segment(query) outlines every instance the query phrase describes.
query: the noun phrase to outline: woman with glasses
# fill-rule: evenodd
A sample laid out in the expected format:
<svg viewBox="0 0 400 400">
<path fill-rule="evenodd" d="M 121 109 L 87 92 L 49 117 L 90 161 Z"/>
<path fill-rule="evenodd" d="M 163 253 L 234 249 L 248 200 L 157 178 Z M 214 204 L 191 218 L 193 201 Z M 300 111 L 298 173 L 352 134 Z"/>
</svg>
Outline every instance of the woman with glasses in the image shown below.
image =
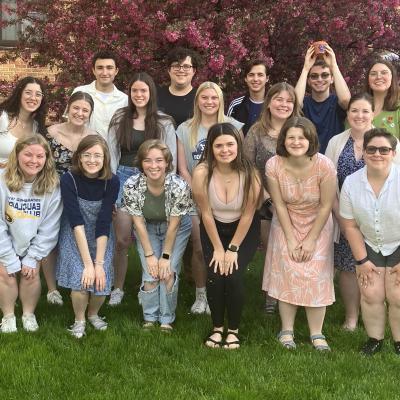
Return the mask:
<svg viewBox="0 0 400 400">
<path fill-rule="evenodd" d="M 208 132 L 210 127 L 217 123 L 228 122 L 232 123 L 239 131 L 244 124 L 224 115 L 224 103 L 222 90 L 215 82 L 204 82 L 198 87 L 195 98 L 193 117 L 180 125 L 177 129 L 178 143 L 178 167 L 179 173 L 191 187 L 192 181 L 192 172 L 199 161 L 203 152 L 207 139 Z M 192 273 L 196 287 L 196 297 L 190 312 L 194 314 L 211 313 L 207 303 L 206 288 L 206 280 L 207 272 L 204 262 L 200 238 L 200 233 L 199 226 L 200 220 L 197 214 L 192 216 L 192 239 L 193 249 L 191 262 L 192 268 Z"/>
<path fill-rule="evenodd" d="M 8 157 L 18 139 L 37 133 L 45 134 L 46 130 L 45 125 L 46 111 L 47 111 L 44 91 L 45 89 L 43 84 L 39 79 L 31 77 L 26 77 L 18 81 L 10 96 L 0 104 L 0 168 L 4 168 L 7 162 Z"/>
<path fill-rule="evenodd" d="M 361 296 L 361 309 L 364 325 L 369 338 L 361 350 L 364 355 L 372 355 L 381 350 L 385 332 L 386 310 L 387 305 L 389 322 L 394 342 L 394 351 L 400 356 L 400 199 L 400 167 L 393 163 L 398 140 L 384 129 L 375 128 L 365 133 L 363 145 L 363 154 L 365 166 L 345 179 L 340 196 L 340 215 L 342 219 L 341 223 L 345 235 L 350 245 L 355 261 L 357 278 Z"/>
<path fill-rule="evenodd" d="M 85 333 L 86 318 L 85 314 L 87 309 L 89 323 L 97 330 L 107 330 L 107 323 L 98 314 L 106 295 L 110 295 L 113 278 L 112 273 L 112 262 L 114 243 L 111 228 L 111 220 L 113 208 L 119 191 L 119 179 L 111 173 L 109 151 L 106 143 L 100 135 L 89 135 L 82 139 L 76 151 L 73 156 L 71 169 L 61 177 L 61 192 L 64 208 L 59 237 L 59 252 L 57 262 L 57 281 L 60 286 L 71 289 L 71 296 L 75 317 L 75 321 L 69 330 L 75 338 L 81 338 Z"/>
<path fill-rule="evenodd" d="M 365 86 L 367 92 L 373 96 L 375 110 L 373 124 L 375 127 L 384 128 L 390 133 L 400 139 L 400 109 L 399 88 L 397 72 L 393 65 L 390 61 L 383 59 L 376 59 L 371 64 L 367 71 Z"/>
<path fill-rule="evenodd" d="M 86 126 L 93 111 L 94 104 L 92 98 L 89 94 L 82 92 L 75 92 L 68 101 L 66 111 L 68 120 L 65 122 L 56 124 L 49 127 L 46 136 L 54 159 L 57 173 L 61 175 L 69 170 L 71 166 L 73 154 L 76 150 L 79 143 L 86 135 L 97 134 Z M 55 267 L 57 254 L 55 248 L 44 261 L 42 266 L 48 289 L 47 298 L 48 303 L 58 305 L 63 305 L 63 300 L 61 295 L 56 286 Z"/>
<path fill-rule="evenodd" d="M 169 148 L 173 158 L 173 167 L 176 171 L 176 136 L 172 118 L 158 111 L 156 88 L 152 77 L 145 72 L 139 72 L 134 75 L 128 86 L 128 106 L 117 110 L 110 123 L 109 134 L 109 145 L 111 157 L 111 170 L 116 173 L 120 181 L 120 189 L 116 205 L 117 210 L 114 222 L 116 237 L 116 248 L 114 264 L 115 276 L 114 289 L 111 294 L 109 304 L 114 306 L 120 304 L 124 295 L 123 290 L 128 263 L 128 248 L 132 241 L 132 220 L 129 214 L 121 209 L 124 183 L 128 178 L 139 171 L 133 165 L 140 145 L 147 139 L 161 139 Z"/>
</svg>

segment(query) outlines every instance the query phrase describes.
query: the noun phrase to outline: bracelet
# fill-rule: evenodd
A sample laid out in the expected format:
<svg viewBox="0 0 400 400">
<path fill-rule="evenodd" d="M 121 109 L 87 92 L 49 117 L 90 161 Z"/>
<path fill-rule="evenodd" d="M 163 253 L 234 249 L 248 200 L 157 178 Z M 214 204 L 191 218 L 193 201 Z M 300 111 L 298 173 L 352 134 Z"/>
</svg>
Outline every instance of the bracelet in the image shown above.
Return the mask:
<svg viewBox="0 0 400 400">
<path fill-rule="evenodd" d="M 145 259 L 146 258 L 150 257 L 154 255 L 154 252 L 150 253 L 152 254 L 145 255 Z"/>
<path fill-rule="evenodd" d="M 368 261 L 369 260 L 367 255 L 366 257 L 360 260 L 355 260 L 355 265 L 361 265 Z"/>
<path fill-rule="evenodd" d="M 95 264 L 104 265 L 105 263 L 104 259 L 103 261 L 94 260 L 96 261 L 94 262 Z"/>
</svg>

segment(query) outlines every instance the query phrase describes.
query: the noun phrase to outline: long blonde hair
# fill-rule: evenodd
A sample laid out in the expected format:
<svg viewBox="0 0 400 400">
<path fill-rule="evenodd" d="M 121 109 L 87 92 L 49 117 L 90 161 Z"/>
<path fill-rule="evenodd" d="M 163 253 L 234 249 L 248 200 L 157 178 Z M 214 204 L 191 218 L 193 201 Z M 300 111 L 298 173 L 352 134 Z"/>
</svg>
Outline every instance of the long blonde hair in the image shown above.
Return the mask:
<svg viewBox="0 0 400 400">
<path fill-rule="evenodd" d="M 225 121 L 224 110 L 224 103 L 223 94 L 221 88 L 215 83 L 210 81 L 206 81 L 201 84 L 197 89 L 194 101 L 194 109 L 193 116 L 188 122 L 190 138 L 190 145 L 193 149 L 197 142 L 199 126 L 200 126 L 202 114 L 199 108 L 198 103 L 198 99 L 202 91 L 209 89 L 214 89 L 219 99 L 219 108 L 216 123 L 221 123 Z"/>
<path fill-rule="evenodd" d="M 55 164 L 47 141 L 40 134 L 36 134 L 27 137 L 18 139 L 12 151 L 9 156 L 4 175 L 5 182 L 9 190 L 13 192 L 17 192 L 20 191 L 25 183 L 25 178 L 18 162 L 18 155 L 24 148 L 30 145 L 40 145 L 45 150 L 46 160 L 43 168 L 37 175 L 32 187 L 33 193 L 36 195 L 42 195 L 45 193 L 50 193 L 59 185 L 59 178 L 55 168 Z"/>
</svg>

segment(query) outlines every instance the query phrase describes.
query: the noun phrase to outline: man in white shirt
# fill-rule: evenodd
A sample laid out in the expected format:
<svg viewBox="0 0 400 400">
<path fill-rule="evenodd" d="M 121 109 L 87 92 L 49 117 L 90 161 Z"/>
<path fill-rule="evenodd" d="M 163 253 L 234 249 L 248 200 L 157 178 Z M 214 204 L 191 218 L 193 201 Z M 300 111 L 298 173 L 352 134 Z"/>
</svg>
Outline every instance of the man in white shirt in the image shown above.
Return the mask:
<svg viewBox="0 0 400 400">
<path fill-rule="evenodd" d="M 90 119 L 89 127 L 99 133 L 103 138 L 107 140 L 109 124 L 115 111 L 128 105 L 128 96 L 124 93 L 117 89 L 113 82 L 118 72 L 117 60 L 115 55 L 108 51 L 102 51 L 94 54 L 92 61 L 92 71 L 96 80 L 89 84 L 77 87 L 73 90 L 73 93 L 80 91 L 88 93 L 92 96 L 94 103 L 94 109 Z"/>
</svg>

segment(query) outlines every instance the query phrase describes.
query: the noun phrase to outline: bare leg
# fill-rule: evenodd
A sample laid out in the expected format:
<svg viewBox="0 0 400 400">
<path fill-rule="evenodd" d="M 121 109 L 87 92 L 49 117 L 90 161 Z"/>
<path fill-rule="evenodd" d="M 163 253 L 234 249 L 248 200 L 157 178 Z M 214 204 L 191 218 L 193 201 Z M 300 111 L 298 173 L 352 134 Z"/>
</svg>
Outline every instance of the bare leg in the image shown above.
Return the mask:
<svg viewBox="0 0 400 400">
<path fill-rule="evenodd" d="M 84 321 L 86 320 L 85 315 L 86 309 L 88 305 L 89 294 L 85 291 L 71 291 L 71 295 L 72 303 L 76 321 Z"/>
<path fill-rule="evenodd" d="M 114 269 L 115 267 L 114 275 L 114 288 L 118 288 L 123 291 L 124 284 L 127 271 L 128 263 L 128 250 L 129 246 L 132 242 L 132 219 L 129 214 L 118 209 L 117 214 L 114 221 L 114 225 L 116 237 L 116 242 L 114 258 Z"/>
<path fill-rule="evenodd" d="M 14 312 L 15 303 L 17 299 L 18 295 L 18 289 L 17 278 L 14 276 L 9 276 L 5 267 L 0 264 L 0 308 L 4 316 L 12 315 Z"/>
<path fill-rule="evenodd" d="M 309 327 L 310 335 L 313 336 L 311 335 L 321 334 L 325 316 L 326 311 L 326 307 L 325 306 L 323 307 L 305 307 L 306 314 Z"/>
<path fill-rule="evenodd" d="M 285 302 L 279 301 L 279 309 L 281 320 L 282 327 L 281 331 L 293 331 L 294 329 L 294 324 L 298 306 L 291 304 Z"/>
<path fill-rule="evenodd" d="M 90 295 L 89 303 L 88 308 L 88 317 L 96 315 L 98 315 L 98 313 L 105 300 L 105 297 L 107 296 L 100 296 Z"/>
<path fill-rule="evenodd" d="M 374 278 L 373 285 L 369 284 L 367 288 L 363 287 L 360 287 L 361 297 L 361 306 L 363 322 L 367 333 L 370 338 L 374 338 L 380 340 L 384 338 L 384 334 L 386 317 L 385 296 L 385 269 L 382 267 L 380 275 L 374 274 Z"/>
<path fill-rule="evenodd" d="M 21 273 L 20 280 L 19 291 L 19 295 L 22 305 L 24 315 L 34 314 L 36 306 L 38 302 L 41 292 L 41 287 L 39 266 L 38 270 L 34 277 L 27 279 Z"/>
<path fill-rule="evenodd" d="M 389 274 L 391 268 L 386 268 L 385 280 L 386 296 L 389 306 L 389 323 L 391 328 L 393 340 L 397 342 L 400 341 L 400 286 L 396 284 L 396 274 Z"/>
<path fill-rule="evenodd" d="M 343 326 L 346 329 L 353 331 L 357 326 L 359 314 L 360 304 L 360 293 L 357 280 L 356 274 L 352 272 L 346 271 L 340 271 L 339 276 L 339 286 L 345 309 L 345 320 Z"/>
<path fill-rule="evenodd" d="M 42 260 L 42 267 L 48 290 L 48 292 L 51 292 L 57 289 L 56 285 L 55 264 L 56 266 L 57 252 L 58 254 L 57 248 L 56 248 L 51 251 L 51 252 L 47 257 Z"/>
</svg>

